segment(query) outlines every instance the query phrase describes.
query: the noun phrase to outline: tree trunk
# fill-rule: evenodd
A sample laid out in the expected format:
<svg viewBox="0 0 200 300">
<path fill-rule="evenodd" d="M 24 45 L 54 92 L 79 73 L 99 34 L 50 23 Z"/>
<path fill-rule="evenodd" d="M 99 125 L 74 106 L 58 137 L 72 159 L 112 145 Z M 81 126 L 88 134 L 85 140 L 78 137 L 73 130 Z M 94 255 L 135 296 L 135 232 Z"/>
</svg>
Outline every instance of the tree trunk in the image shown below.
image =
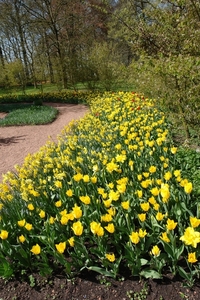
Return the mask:
<svg viewBox="0 0 200 300">
<path fill-rule="evenodd" d="M 1 46 L 0 47 L 0 59 L 3 69 L 5 68 L 4 57 L 3 59 L 3 54 Z"/>
<path fill-rule="evenodd" d="M 0 61 L 2 65 L 2 69 L 5 71 L 5 63 L 3 55 L 2 47 L 0 45 Z M 5 76 L 5 87 L 8 87 L 9 85 L 9 79 L 6 73 Z"/>
<path fill-rule="evenodd" d="M 53 68 L 51 60 L 50 52 L 49 47 L 49 43 L 47 35 L 45 31 L 44 32 L 44 39 L 46 48 L 46 52 L 47 56 L 48 64 L 50 79 L 50 83 L 54 83 L 55 82 Z"/>
<path fill-rule="evenodd" d="M 17 24 L 16 24 L 18 29 L 20 41 L 22 50 L 22 54 L 24 66 L 24 71 L 25 79 L 23 84 L 26 85 L 27 81 L 29 80 L 29 76 L 28 61 L 26 49 L 25 44 L 23 30 L 21 22 L 20 11 L 20 6 L 19 8 L 20 2 L 17 0 L 15 0 L 14 3 L 15 10 L 16 14 L 16 18 Z"/>
</svg>

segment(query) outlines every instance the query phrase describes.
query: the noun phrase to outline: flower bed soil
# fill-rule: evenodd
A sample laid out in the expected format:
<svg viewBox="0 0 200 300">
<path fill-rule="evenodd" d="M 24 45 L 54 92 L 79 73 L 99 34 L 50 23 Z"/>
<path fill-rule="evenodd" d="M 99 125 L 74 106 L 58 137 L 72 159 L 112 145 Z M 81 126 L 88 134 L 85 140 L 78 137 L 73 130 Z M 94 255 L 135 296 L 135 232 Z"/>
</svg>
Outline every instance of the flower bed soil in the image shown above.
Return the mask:
<svg viewBox="0 0 200 300">
<path fill-rule="evenodd" d="M 118 281 L 108 278 L 103 278 L 98 275 L 93 273 L 86 272 L 81 276 L 70 281 L 63 277 L 56 274 L 49 278 L 44 278 L 36 274 L 25 279 L 19 278 L 8 281 L 0 280 L 0 299 L 7 300 L 43 300 L 47 299 L 70 300 L 126 300 L 130 299 L 137 300 L 200 300 L 200 285 L 196 284 L 193 289 L 189 289 L 183 286 L 181 281 L 177 280 L 172 280 L 165 278 L 160 281 L 153 280 L 141 281 L 138 279 L 128 278 L 122 281 Z"/>
</svg>

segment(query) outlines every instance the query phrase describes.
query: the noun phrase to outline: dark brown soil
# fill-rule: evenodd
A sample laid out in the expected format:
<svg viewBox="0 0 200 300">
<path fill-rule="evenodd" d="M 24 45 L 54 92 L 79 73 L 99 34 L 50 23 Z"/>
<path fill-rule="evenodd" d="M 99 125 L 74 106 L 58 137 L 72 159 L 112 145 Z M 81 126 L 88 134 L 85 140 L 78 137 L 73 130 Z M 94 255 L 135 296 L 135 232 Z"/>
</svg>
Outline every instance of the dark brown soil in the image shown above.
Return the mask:
<svg viewBox="0 0 200 300">
<path fill-rule="evenodd" d="M 48 299 L 69 300 L 126 300 L 130 299 L 137 300 L 200 300 L 200 284 L 196 283 L 192 289 L 183 286 L 183 282 L 179 280 L 171 280 L 167 278 L 159 281 L 155 280 L 142 280 L 130 278 L 130 277 L 126 279 L 117 281 L 112 279 L 103 277 L 95 273 L 87 272 L 81 276 L 77 277 L 72 280 L 68 280 L 64 277 L 58 274 L 53 277 L 45 278 L 35 274 L 23 279 L 14 279 L 7 281 L 0 279 L 0 300 L 44 300 Z"/>
</svg>

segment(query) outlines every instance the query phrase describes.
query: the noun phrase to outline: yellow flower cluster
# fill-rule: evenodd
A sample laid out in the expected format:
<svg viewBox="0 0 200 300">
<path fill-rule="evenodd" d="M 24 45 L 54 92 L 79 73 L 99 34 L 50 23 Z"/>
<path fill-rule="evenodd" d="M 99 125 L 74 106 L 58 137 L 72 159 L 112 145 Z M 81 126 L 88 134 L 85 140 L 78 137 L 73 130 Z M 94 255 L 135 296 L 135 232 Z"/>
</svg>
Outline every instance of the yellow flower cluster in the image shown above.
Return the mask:
<svg viewBox="0 0 200 300">
<path fill-rule="evenodd" d="M 195 248 L 197 248 L 198 243 L 200 243 L 200 232 L 196 231 L 195 231 L 193 227 L 187 227 L 185 230 L 184 235 L 180 237 L 180 241 L 181 239 L 186 245 L 190 245 Z"/>
<path fill-rule="evenodd" d="M 12 240 L 15 233 L 15 240 L 35 255 L 39 255 L 43 250 L 44 235 L 50 246 L 61 256 L 72 252 L 81 242 L 85 246 L 99 247 L 99 259 L 114 263 L 123 252 L 122 248 L 130 249 L 139 247 L 141 251 L 141 258 L 149 253 L 149 259 L 159 259 L 161 250 L 174 239 L 178 240 L 177 244 L 197 248 L 200 242 L 200 220 L 195 216 L 195 212 L 189 214 L 185 208 L 189 209 L 189 205 L 193 189 L 193 183 L 186 179 L 182 169 L 177 169 L 175 162 L 178 149 L 171 144 L 164 114 L 157 109 L 154 101 L 135 93 L 127 92 L 107 93 L 97 95 L 89 100 L 91 112 L 78 122 L 74 121 L 64 128 L 56 143 L 50 141 L 37 153 L 27 156 L 22 167 L 16 166 L 16 174 L 10 172 L 4 176 L 4 181 L 0 186 L 0 194 L 2 201 L 0 208 L 2 221 L 0 223 L 0 239 L 9 240 L 12 231 Z M 195 263 L 198 259 L 198 254 L 187 251 L 187 259 L 189 263 Z M 8 206 L 4 207 L 6 200 L 10 205 L 9 221 L 5 219 Z M 11 208 L 18 201 L 18 211 Z"/>
</svg>

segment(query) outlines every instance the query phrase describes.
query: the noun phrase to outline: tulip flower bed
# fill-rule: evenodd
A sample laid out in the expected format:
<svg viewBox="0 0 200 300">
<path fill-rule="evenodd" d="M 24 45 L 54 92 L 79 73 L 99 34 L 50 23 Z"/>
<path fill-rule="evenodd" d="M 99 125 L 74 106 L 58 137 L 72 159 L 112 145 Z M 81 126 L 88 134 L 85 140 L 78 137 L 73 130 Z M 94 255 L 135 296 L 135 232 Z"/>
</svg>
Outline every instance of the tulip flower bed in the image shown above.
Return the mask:
<svg viewBox="0 0 200 300">
<path fill-rule="evenodd" d="M 4 181 L 0 186 L 0 216 L 0 276 L 7 278 L 19 270 L 38 271 L 43 275 L 49 274 L 59 266 L 69 278 L 87 268 L 109 277 L 119 278 L 121 269 L 126 267 L 133 276 L 141 276 L 147 278 L 160 278 L 167 273 L 179 274 L 191 284 L 199 276 L 200 236 L 199 200 L 195 185 L 188 176 L 185 164 L 181 165 L 178 156 L 179 150 L 173 146 L 164 114 L 157 109 L 153 100 L 146 99 L 138 94 L 129 92 L 107 93 L 89 99 L 91 112 L 78 122 L 72 122 L 62 131 L 58 144 L 49 141 L 38 153 L 26 157 L 22 167 L 16 166 L 16 174 L 9 172 L 4 176 Z"/>
</svg>

